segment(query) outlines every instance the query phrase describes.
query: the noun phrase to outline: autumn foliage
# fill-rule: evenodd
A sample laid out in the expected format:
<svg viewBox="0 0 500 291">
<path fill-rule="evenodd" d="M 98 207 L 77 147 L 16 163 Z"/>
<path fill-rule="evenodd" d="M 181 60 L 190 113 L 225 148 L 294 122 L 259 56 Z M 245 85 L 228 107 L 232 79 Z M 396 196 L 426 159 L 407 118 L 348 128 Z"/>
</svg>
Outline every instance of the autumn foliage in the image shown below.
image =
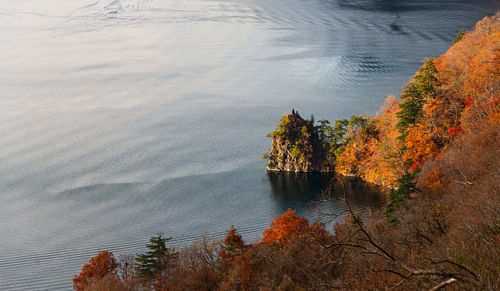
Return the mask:
<svg viewBox="0 0 500 291">
<path fill-rule="evenodd" d="M 408 133 L 404 141 L 404 143 L 406 150 L 403 156 L 403 160 L 407 161 L 412 164 L 419 162 L 422 162 L 428 159 L 433 157 L 437 154 L 439 149 L 437 145 L 434 143 L 432 134 L 426 126 L 422 124 L 417 124 L 409 129 Z"/>
<path fill-rule="evenodd" d="M 311 223 L 290 209 L 273 220 L 260 241 L 246 244 L 233 226 L 223 241 L 203 240 L 185 247 L 175 256 L 168 256 L 158 270 L 162 278 L 148 278 L 150 285 L 159 290 L 442 290 L 500 290 L 499 272 L 500 242 L 500 110 L 500 14 L 479 21 L 474 30 L 460 34 L 448 52 L 436 59 L 428 59 L 406 87 L 400 99 L 389 97 L 377 115 L 371 118 L 353 117 L 351 121 L 338 119 L 332 128 L 323 120 L 320 132 L 330 139 L 338 173 L 360 177 L 368 181 L 390 188 L 389 203 L 384 210 L 361 214 L 352 209 L 333 230 L 318 222 Z M 82 290 L 89 286 L 116 286 L 117 279 L 126 290 L 140 290 L 145 287 L 116 277 L 117 264 L 110 252 L 102 252 L 82 268 L 82 272 L 73 279 L 75 290 Z M 343 184 L 332 181 L 332 189 Z"/>
<path fill-rule="evenodd" d="M 225 260 L 228 260 L 234 256 L 240 250 L 244 247 L 244 242 L 240 234 L 238 234 L 236 229 L 232 225 L 231 227 L 227 234 L 225 239 L 224 240 L 224 247 L 222 251 L 220 253 L 221 258 Z"/>
<path fill-rule="evenodd" d="M 309 227 L 308 221 L 303 217 L 295 215 L 295 210 L 288 209 L 288 211 L 282 215 L 275 218 L 271 224 L 269 229 L 264 232 L 262 242 L 265 243 L 275 243 L 283 245 L 289 242 L 292 237 L 300 235 L 308 231 Z"/>
<path fill-rule="evenodd" d="M 436 59 L 428 59 L 406 86 L 399 101 L 388 99 L 378 115 L 369 120 L 374 128 L 368 135 L 366 131 L 351 132 L 347 139 L 344 152 L 337 158 L 337 168 L 340 173 L 358 176 L 368 181 L 393 188 L 399 187 L 397 181 L 407 172 L 420 168 L 422 164 L 440 157 L 444 154 L 452 141 L 461 142 L 458 138 L 468 132 L 475 132 L 478 125 L 495 116 L 500 110 L 500 31 L 499 18 L 498 14 L 491 17 L 486 17 L 478 23 L 473 31 L 461 35 L 447 53 Z"/>
<path fill-rule="evenodd" d="M 92 284 L 104 278 L 108 275 L 113 275 L 118 265 L 112 253 L 107 251 L 101 251 L 97 256 L 89 260 L 89 263 L 84 265 L 79 275 L 78 275 L 73 278 L 73 285 L 74 289 L 78 291 L 82 291 Z"/>
<path fill-rule="evenodd" d="M 345 149 L 338 157 L 336 163 L 336 171 L 342 174 L 358 176 L 369 182 L 388 187 L 392 187 L 404 171 L 402 160 L 402 154 L 400 150 L 402 143 L 399 138 L 399 132 L 397 128 L 398 120 L 396 115 L 399 111 L 399 103 L 394 96 L 389 96 L 385 101 L 384 105 L 380 109 L 380 113 L 374 117 L 370 119 L 370 130 L 364 130 L 352 131 L 348 133 L 345 144 Z"/>
</svg>

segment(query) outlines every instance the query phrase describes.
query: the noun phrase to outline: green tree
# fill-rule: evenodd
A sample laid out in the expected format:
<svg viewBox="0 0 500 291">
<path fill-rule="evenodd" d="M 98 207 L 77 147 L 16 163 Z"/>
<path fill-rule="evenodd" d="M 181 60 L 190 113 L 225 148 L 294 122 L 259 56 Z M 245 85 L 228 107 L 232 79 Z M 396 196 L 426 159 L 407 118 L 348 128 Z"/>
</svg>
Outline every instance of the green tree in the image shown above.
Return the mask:
<svg viewBox="0 0 500 291">
<path fill-rule="evenodd" d="M 368 119 L 365 118 L 361 116 L 352 115 L 348 123 L 349 127 L 351 130 L 360 129 L 366 127 L 368 124 Z"/>
<path fill-rule="evenodd" d="M 319 124 L 318 133 L 321 141 L 328 143 L 330 143 L 329 137 L 331 136 L 332 129 L 328 120 L 325 119 L 319 120 L 320 126 Z"/>
<path fill-rule="evenodd" d="M 301 145 L 298 140 L 292 147 L 290 154 L 294 157 L 296 157 L 300 156 L 303 152 L 302 147 L 301 149 Z"/>
<path fill-rule="evenodd" d="M 167 270 L 172 261 L 176 254 L 173 250 L 169 249 L 165 243 L 171 239 L 171 237 L 164 237 L 164 233 L 157 233 L 157 235 L 150 238 L 150 243 L 145 246 L 150 250 L 143 254 L 139 254 L 136 259 L 137 264 L 136 266 L 139 277 L 143 279 L 151 279 L 156 275 L 161 274 Z"/>
<path fill-rule="evenodd" d="M 458 32 L 455 36 L 453 40 L 453 44 L 457 43 L 458 42 L 463 38 L 466 33 L 466 31 L 467 30 L 463 29 L 462 30 Z"/>
<path fill-rule="evenodd" d="M 436 76 L 438 72 L 433 59 L 429 59 L 419 70 L 417 75 L 415 77 L 416 84 L 418 85 L 421 92 L 424 98 L 430 99 L 435 97 L 437 90 L 438 85 L 439 87 L 439 82 Z"/>
<path fill-rule="evenodd" d="M 396 115 L 399 121 L 397 125 L 398 129 L 400 132 L 400 139 L 405 139 L 407 132 L 407 128 L 416 123 L 417 119 L 421 116 L 422 108 L 424 101 L 422 97 L 421 93 L 419 89 L 415 83 L 409 83 L 405 88 L 402 93 L 401 97 L 402 101 L 399 106 L 400 110 Z"/>
<path fill-rule="evenodd" d="M 415 124 L 422 114 L 422 108 L 426 100 L 437 97 L 436 96 L 439 83 L 436 76 L 437 72 L 433 59 L 430 59 L 420 68 L 413 82 L 409 83 L 404 89 L 401 95 L 402 102 L 399 105 L 400 111 L 396 114 L 399 120 L 397 127 L 401 134 L 399 138 L 403 140 L 406 136 L 408 127 Z"/>
<path fill-rule="evenodd" d="M 277 136 L 286 137 L 287 127 L 289 126 L 290 122 L 288 115 L 283 115 L 280 119 L 280 123 L 275 127 L 277 128 L 266 136 L 272 138 L 273 138 Z"/>
<path fill-rule="evenodd" d="M 433 59 L 429 59 L 419 70 L 413 81 L 406 86 L 402 93 L 401 97 L 402 101 L 399 105 L 400 110 L 396 115 L 399 120 L 397 125 L 400 135 L 398 138 L 404 141 L 408 135 L 408 129 L 417 123 L 422 114 L 422 108 L 427 100 L 437 97 L 437 89 L 440 85 L 437 76 L 437 69 L 434 63 Z M 416 191 L 414 179 L 416 172 L 404 174 L 398 181 L 395 189 L 390 193 L 390 202 L 385 211 L 386 217 L 389 222 L 393 224 L 399 223 L 396 214 L 397 210 L 403 206 L 412 193 Z M 401 151 L 403 155 L 406 150 L 404 145 Z"/>
<path fill-rule="evenodd" d="M 397 211 L 404 205 L 409 198 L 411 194 L 417 190 L 415 181 L 415 172 L 404 174 L 401 179 L 398 180 L 397 185 L 395 189 L 391 191 L 390 196 L 390 202 L 387 206 L 385 212 L 386 217 L 387 221 L 394 225 L 400 222 L 396 215 Z"/>
<path fill-rule="evenodd" d="M 344 137 L 347 132 L 347 127 L 349 123 L 350 122 L 346 119 L 343 119 L 339 120 L 335 120 L 333 130 L 333 143 L 336 145 L 340 144 L 344 141 Z"/>
</svg>

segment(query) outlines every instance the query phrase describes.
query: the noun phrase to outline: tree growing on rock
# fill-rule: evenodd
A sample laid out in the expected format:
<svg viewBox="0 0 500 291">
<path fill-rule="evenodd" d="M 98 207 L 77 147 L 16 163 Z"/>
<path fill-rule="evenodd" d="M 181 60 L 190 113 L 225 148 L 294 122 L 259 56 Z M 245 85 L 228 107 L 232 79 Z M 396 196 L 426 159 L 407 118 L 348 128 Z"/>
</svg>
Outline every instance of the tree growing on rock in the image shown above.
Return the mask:
<svg viewBox="0 0 500 291">
<path fill-rule="evenodd" d="M 264 158 L 270 158 L 266 168 L 270 171 L 301 172 L 328 172 L 333 170 L 332 164 L 328 157 L 329 148 L 324 145 L 324 139 L 319 137 L 325 137 L 326 122 L 323 127 L 314 125 L 314 117 L 310 120 L 304 120 L 293 108 L 290 113 L 282 117 L 275 130 L 267 136 L 273 139 L 271 148 L 264 156 Z"/>
</svg>

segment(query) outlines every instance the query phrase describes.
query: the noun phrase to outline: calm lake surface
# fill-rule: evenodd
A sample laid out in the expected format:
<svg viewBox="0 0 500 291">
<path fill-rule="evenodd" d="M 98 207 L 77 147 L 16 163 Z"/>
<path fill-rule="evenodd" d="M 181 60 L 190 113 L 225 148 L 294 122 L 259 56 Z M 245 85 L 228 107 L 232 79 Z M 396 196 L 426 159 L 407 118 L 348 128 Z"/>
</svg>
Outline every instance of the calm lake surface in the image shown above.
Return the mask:
<svg viewBox="0 0 500 291">
<path fill-rule="evenodd" d="M 261 155 L 271 145 L 265 134 L 272 130 L 282 115 L 295 108 L 306 118 L 313 112 L 317 119 L 338 119 L 361 113 L 374 114 L 388 94 L 399 94 L 401 87 L 418 68 L 425 56 L 438 56 L 447 50 L 456 32 L 463 28 L 470 29 L 476 21 L 500 9 L 498 1 L 422 0 L 241 0 L 235 1 L 187 0 L 24 0 L 16 1 L 0 0 L 0 290 L 68 290 L 72 288 L 72 277 L 99 250 L 110 250 L 117 254 L 142 252 L 149 237 L 160 231 L 172 236 L 175 245 L 189 243 L 207 231 L 210 236 L 221 237 L 233 223 L 249 242 L 258 239 L 273 217 L 293 207 L 300 214 L 311 216 L 308 202 L 318 198 L 329 179 L 323 175 L 291 175 L 267 174 Z M 367 207 L 381 205 L 383 199 L 364 185 L 353 183 L 349 196 L 363 212 Z M 325 206 L 333 213 L 344 210 L 343 202 L 335 201 Z"/>
</svg>

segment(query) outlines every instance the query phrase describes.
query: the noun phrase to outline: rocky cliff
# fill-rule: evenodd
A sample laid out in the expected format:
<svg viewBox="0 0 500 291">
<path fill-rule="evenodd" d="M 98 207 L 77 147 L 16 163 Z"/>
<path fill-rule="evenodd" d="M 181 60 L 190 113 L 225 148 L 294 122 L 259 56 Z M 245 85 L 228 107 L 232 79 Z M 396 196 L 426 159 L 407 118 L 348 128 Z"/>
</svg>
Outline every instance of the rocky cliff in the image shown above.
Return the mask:
<svg viewBox="0 0 500 291">
<path fill-rule="evenodd" d="M 327 148 L 320 139 L 318 133 L 318 129 L 314 125 L 314 120 L 305 120 L 293 109 L 288 115 L 284 115 L 281 119 L 281 123 L 277 126 L 276 130 L 267 135 L 272 138 L 272 145 L 264 157 L 269 159 L 267 166 L 267 171 L 300 172 L 329 172 L 333 171 L 333 167 L 327 157 Z"/>
</svg>

